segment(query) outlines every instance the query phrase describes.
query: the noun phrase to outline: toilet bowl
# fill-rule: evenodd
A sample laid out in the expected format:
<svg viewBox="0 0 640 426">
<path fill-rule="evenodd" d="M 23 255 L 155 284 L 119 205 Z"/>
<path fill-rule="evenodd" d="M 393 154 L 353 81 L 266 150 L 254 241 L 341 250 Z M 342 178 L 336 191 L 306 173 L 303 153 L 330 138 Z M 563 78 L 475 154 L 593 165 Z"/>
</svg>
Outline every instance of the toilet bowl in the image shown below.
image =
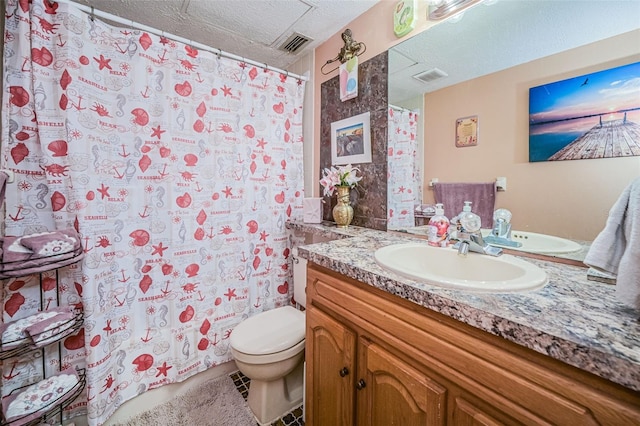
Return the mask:
<svg viewBox="0 0 640 426">
<path fill-rule="evenodd" d="M 291 306 L 285 306 L 260 313 L 245 320 L 235 327 L 230 338 L 230 346 L 238 369 L 251 380 L 247 402 L 260 425 L 268 425 L 288 412 L 302 404 L 303 390 L 303 364 L 305 339 L 305 314 Z"/>
</svg>

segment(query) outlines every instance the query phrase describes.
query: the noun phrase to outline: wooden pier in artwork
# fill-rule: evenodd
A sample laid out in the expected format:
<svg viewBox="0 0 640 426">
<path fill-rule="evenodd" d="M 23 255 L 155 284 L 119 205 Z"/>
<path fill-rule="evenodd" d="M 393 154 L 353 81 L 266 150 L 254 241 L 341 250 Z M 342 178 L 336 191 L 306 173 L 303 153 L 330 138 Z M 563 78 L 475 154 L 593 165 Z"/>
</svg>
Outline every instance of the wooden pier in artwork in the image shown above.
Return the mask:
<svg viewBox="0 0 640 426">
<path fill-rule="evenodd" d="M 626 113 L 624 119 L 608 121 L 601 121 L 587 132 L 550 157 L 548 161 L 561 160 L 588 159 L 633 156 L 640 156 L 640 125 L 626 119 Z"/>
</svg>

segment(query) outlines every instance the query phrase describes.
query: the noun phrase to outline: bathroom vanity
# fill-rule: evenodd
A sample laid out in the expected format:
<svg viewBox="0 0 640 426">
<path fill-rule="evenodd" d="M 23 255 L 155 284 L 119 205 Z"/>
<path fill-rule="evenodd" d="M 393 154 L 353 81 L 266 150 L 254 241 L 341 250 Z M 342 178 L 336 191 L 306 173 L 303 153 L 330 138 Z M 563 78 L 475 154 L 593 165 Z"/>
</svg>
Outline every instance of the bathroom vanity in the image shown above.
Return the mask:
<svg viewBox="0 0 640 426">
<path fill-rule="evenodd" d="M 336 233 L 336 227 L 290 223 L 288 227 L 312 232 L 334 233 L 336 241 L 299 247 L 299 255 L 308 259 L 306 361 L 306 425 L 341 424 L 401 425 L 462 424 L 640 424 L 640 327 L 637 314 L 616 303 L 611 286 L 587 281 L 585 269 L 533 259 L 529 260 L 547 271 L 550 283 L 542 289 L 530 292 L 506 294 L 480 294 L 440 288 L 409 280 L 382 269 L 373 260 L 373 252 L 378 248 L 412 239 L 388 233 L 352 227 Z"/>
</svg>

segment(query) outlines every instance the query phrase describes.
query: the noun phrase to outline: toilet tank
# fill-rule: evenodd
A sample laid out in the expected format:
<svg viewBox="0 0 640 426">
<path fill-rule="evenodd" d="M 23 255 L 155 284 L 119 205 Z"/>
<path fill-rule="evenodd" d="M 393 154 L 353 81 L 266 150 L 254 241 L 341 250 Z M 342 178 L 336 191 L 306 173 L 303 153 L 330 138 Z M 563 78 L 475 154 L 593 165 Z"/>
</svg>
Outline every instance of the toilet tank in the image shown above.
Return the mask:
<svg viewBox="0 0 640 426">
<path fill-rule="evenodd" d="M 306 276 L 307 260 L 298 256 L 298 247 L 292 247 L 293 267 L 293 288 L 294 298 L 297 303 L 306 308 Z"/>
<path fill-rule="evenodd" d="M 293 242 L 291 251 L 293 263 L 293 288 L 295 301 L 303 307 L 306 307 L 306 284 L 307 260 L 299 256 L 298 250 L 298 246 L 305 245 L 328 242 L 340 238 L 316 234 L 312 232 L 296 231 L 292 240 Z"/>
</svg>

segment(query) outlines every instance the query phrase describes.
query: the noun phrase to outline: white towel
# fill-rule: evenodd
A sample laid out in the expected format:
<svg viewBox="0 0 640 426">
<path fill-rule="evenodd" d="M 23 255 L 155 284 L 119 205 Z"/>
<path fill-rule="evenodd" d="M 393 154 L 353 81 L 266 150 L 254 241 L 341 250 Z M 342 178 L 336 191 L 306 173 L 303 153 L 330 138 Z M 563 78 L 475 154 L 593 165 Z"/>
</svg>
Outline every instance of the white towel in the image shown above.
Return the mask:
<svg viewBox="0 0 640 426">
<path fill-rule="evenodd" d="M 640 178 L 636 178 L 625 189 L 611 209 L 604 228 L 593 242 L 585 258 L 584 263 L 589 266 L 616 275 L 616 296 L 620 302 L 640 310 Z"/>
</svg>

